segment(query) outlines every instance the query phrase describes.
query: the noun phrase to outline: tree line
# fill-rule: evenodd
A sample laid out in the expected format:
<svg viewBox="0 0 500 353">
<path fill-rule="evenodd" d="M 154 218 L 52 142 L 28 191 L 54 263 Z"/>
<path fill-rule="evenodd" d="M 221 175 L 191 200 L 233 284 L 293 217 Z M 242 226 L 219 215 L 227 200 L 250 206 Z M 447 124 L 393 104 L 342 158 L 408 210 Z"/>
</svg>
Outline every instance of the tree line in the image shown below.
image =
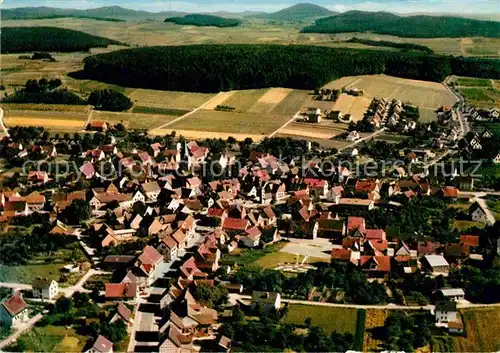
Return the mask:
<svg viewBox="0 0 500 353">
<path fill-rule="evenodd" d="M 61 89 L 62 81 L 59 79 L 48 80 L 43 78 L 37 81 L 32 79 L 26 81 L 24 88 L 10 95 L 6 95 L 1 101 L 3 103 L 20 103 L 43 104 L 92 105 L 98 110 L 118 111 L 122 111 L 130 109 L 134 103 L 125 95 L 120 92 L 110 89 L 99 89 L 92 92 L 87 100 L 83 99 L 77 94 L 65 88 Z"/>
<path fill-rule="evenodd" d="M 302 33 L 331 33 L 354 32 L 369 32 L 392 35 L 403 37 L 420 38 L 438 38 L 481 37 L 487 37 L 496 38 L 500 37 L 500 23 L 495 21 L 483 21 L 458 17 L 440 16 L 407 16 L 403 17 L 385 12 L 374 12 L 350 11 L 345 13 L 329 17 L 316 20 L 315 24 L 306 27 L 302 29 Z"/>
<path fill-rule="evenodd" d="M 123 43 L 110 39 L 92 35 L 82 32 L 68 29 L 52 27 L 4 27 L 2 30 L 1 43 L 2 53 L 18 53 L 38 51 L 57 52 L 68 52 L 87 51 L 91 48 L 100 47 L 106 47 L 112 44 L 123 45 Z"/>
<path fill-rule="evenodd" d="M 168 23 L 172 23 L 180 25 L 189 25 L 202 27 L 205 26 L 213 26 L 222 28 L 229 27 L 234 27 L 239 26 L 242 22 L 241 20 L 230 18 L 225 18 L 217 16 L 200 14 L 191 14 L 181 17 L 175 17 L 167 18 L 164 22 Z"/>
<path fill-rule="evenodd" d="M 348 43 L 356 43 L 363 44 L 371 46 L 390 47 L 396 48 L 405 51 L 412 51 L 410 50 L 421 51 L 425 53 L 432 54 L 435 52 L 427 46 L 411 43 L 407 43 L 387 41 L 381 41 L 365 39 L 361 38 L 354 37 L 349 40 L 345 41 Z"/>
<path fill-rule="evenodd" d="M 301 89 L 315 89 L 334 79 L 346 76 L 372 74 L 385 74 L 406 78 L 441 82 L 450 74 L 481 77 L 500 78 L 500 60 L 486 59 L 453 58 L 435 55 L 426 55 L 416 52 L 399 52 L 302 46 L 230 44 L 226 45 L 159 46 L 123 50 L 87 57 L 84 61 L 83 77 L 126 86 L 166 90 L 210 92 L 271 87 L 283 87 Z"/>
</svg>

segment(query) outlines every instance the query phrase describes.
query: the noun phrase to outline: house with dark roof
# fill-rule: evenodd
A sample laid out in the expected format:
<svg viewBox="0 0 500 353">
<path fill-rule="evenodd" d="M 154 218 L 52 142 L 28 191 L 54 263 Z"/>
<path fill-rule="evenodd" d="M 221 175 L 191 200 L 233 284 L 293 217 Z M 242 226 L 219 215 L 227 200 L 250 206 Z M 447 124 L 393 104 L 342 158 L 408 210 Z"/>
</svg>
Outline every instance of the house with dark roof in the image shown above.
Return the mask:
<svg viewBox="0 0 500 353">
<path fill-rule="evenodd" d="M 339 239 L 345 234 L 346 228 L 345 224 L 343 220 L 333 219 L 317 219 L 314 226 L 312 234 L 313 239 L 316 239 L 318 237 L 333 239 Z"/>
<path fill-rule="evenodd" d="M 116 312 L 111 319 L 109 323 L 113 323 L 117 321 L 122 320 L 126 325 L 130 325 L 132 322 L 132 312 L 123 302 L 119 302 L 116 309 Z"/>
<path fill-rule="evenodd" d="M 16 291 L 12 296 L 6 299 L 1 303 L 0 308 L 0 325 L 10 328 L 16 328 L 22 325 L 28 321 L 28 307 L 22 296 L 22 294 Z"/>
<path fill-rule="evenodd" d="M 261 310 L 266 311 L 275 310 L 279 310 L 281 305 L 281 297 L 280 293 L 275 292 L 253 291 L 252 296 L 251 302 L 252 310 L 259 306 Z"/>
</svg>

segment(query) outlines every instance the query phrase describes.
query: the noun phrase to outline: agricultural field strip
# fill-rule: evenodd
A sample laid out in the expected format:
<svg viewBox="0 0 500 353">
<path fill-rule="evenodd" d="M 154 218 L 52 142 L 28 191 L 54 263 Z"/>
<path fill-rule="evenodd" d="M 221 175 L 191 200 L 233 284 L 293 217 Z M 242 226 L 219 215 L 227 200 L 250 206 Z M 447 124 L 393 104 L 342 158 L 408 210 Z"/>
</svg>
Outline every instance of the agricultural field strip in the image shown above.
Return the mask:
<svg viewBox="0 0 500 353">
<path fill-rule="evenodd" d="M 301 112 L 301 110 L 299 110 L 293 117 L 280 127 L 268 136 L 270 138 L 274 137 L 280 130 L 286 128 L 286 126 L 287 126 L 296 120 L 299 116 Z"/>
<path fill-rule="evenodd" d="M 219 92 L 217 95 L 197 108 L 188 113 L 161 126 L 153 129 L 151 130 L 160 130 L 173 124 L 197 112 L 212 101 L 224 93 L 225 92 Z"/>
</svg>

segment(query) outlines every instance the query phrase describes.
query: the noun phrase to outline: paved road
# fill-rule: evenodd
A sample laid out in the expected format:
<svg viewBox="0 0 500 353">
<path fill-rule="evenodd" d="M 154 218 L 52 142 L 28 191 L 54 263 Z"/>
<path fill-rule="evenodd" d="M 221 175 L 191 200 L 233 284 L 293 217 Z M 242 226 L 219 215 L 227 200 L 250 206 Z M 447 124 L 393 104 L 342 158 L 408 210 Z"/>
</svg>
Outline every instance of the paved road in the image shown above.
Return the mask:
<svg viewBox="0 0 500 353">
<path fill-rule="evenodd" d="M 150 131 L 163 129 L 197 112 L 200 110 L 212 101 L 214 100 L 220 95 L 227 92 L 219 92 L 218 94 L 197 108 L 167 123 L 159 127 L 156 127 Z"/>
<path fill-rule="evenodd" d="M 20 336 L 25 332 L 31 329 L 36 323 L 37 322 L 43 318 L 43 314 L 37 314 L 37 315 L 30 319 L 27 323 L 23 325 L 12 334 L 0 342 L 0 350 L 1 350 L 7 347 L 13 343 Z"/>
<path fill-rule="evenodd" d="M 470 130 L 470 128 L 467 120 L 464 114 L 465 102 L 463 96 L 453 90 L 449 85 L 450 82 L 453 78 L 453 76 L 449 76 L 444 80 L 444 85 L 448 90 L 451 93 L 456 97 L 459 102 L 459 105 L 457 110 L 456 110 L 459 117 L 459 121 L 461 128 L 461 137 L 464 137 Z"/>
<path fill-rule="evenodd" d="M 392 304 L 382 305 L 369 305 L 349 304 L 327 303 L 303 300 L 285 299 L 280 300 L 285 303 L 329 307 L 349 308 L 360 309 L 369 309 L 392 310 L 428 310 L 430 311 L 435 309 L 435 305 L 412 306 L 408 306 Z M 468 302 L 460 302 L 456 304 L 458 308 L 469 308 L 492 307 L 500 306 L 500 303 L 488 304 L 476 304 Z M 249 302 L 252 296 L 229 293 L 229 302 L 234 304 L 238 300 L 245 302 Z"/>
<path fill-rule="evenodd" d="M 274 137 L 276 134 L 287 126 L 294 121 L 299 118 L 301 111 L 299 110 L 293 117 L 280 127 L 275 131 L 268 136 L 270 138 Z"/>
<path fill-rule="evenodd" d="M 367 140 L 375 138 L 378 135 L 387 130 L 387 129 L 388 128 L 384 127 L 370 135 L 363 138 L 361 138 L 351 144 L 348 145 L 339 149 L 338 152 L 342 152 L 341 151 L 346 149 L 351 148 L 356 145 Z"/>
</svg>

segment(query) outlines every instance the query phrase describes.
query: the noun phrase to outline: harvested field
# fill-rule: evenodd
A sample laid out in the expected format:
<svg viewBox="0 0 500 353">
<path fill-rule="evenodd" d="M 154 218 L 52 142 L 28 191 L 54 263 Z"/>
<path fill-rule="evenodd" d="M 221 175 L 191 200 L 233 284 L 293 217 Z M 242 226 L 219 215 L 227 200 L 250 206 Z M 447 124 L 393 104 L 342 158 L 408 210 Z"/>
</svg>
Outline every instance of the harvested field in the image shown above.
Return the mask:
<svg viewBox="0 0 500 353">
<path fill-rule="evenodd" d="M 378 351 L 383 347 L 380 347 L 381 341 L 375 340 L 372 335 L 372 330 L 384 326 L 387 315 L 387 310 L 370 309 L 366 309 L 365 332 L 363 350 L 365 352 L 371 352 Z"/>
<path fill-rule="evenodd" d="M 344 114 L 351 114 L 351 119 L 355 122 L 362 120 L 363 117 L 371 103 L 371 99 L 362 96 L 358 96 L 358 97 L 345 94 L 340 95 L 335 104 L 333 110 L 340 111 Z"/>
<path fill-rule="evenodd" d="M 156 126 L 161 126 L 179 117 L 177 115 L 157 114 L 156 115 L 150 114 L 125 113 L 105 112 L 99 111 L 95 111 L 93 115 L 92 120 L 103 120 L 109 123 L 114 124 L 120 123 L 120 122 L 130 129 L 150 129 Z"/>
<path fill-rule="evenodd" d="M 52 111 L 62 112 L 66 112 L 89 113 L 89 107 L 84 105 L 67 105 L 59 104 L 61 105 L 53 104 L 28 104 L 6 103 L 1 104 L 5 111 L 47 111 L 54 112 Z"/>
<path fill-rule="evenodd" d="M 500 308 L 496 307 L 497 308 L 482 308 L 466 309 L 460 310 L 465 326 L 466 337 L 452 337 L 454 351 L 461 352 L 496 352 L 500 350 L 500 341 L 498 338 L 498 333 L 500 329 Z"/>
<path fill-rule="evenodd" d="M 187 138 L 196 139 L 205 139 L 220 138 L 225 140 L 229 137 L 232 137 L 239 141 L 243 141 L 247 137 L 251 138 L 253 141 L 257 142 L 264 138 L 266 135 L 247 134 L 241 133 L 215 132 L 202 131 L 192 130 L 168 129 L 157 129 L 149 131 L 149 134 L 153 135 L 162 136 L 170 134 L 173 131 L 175 131 L 177 136 L 183 136 Z"/>
<path fill-rule="evenodd" d="M 235 91 L 228 99 L 223 102 L 223 105 L 235 108 L 235 112 L 241 112 L 243 113 L 250 112 L 251 108 L 258 103 L 259 99 L 266 94 L 270 90 L 266 89 L 256 89 L 254 90 L 245 90 Z"/>
<path fill-rule="evenodd" d="M 306 318 L 312 318 L 312 324 L 323 328 L 327 335 L 329 335 L 335 331 L 341 333 L 351 333 L 353 336 L 356 332 L 357 309 L 349 308 L 325 307 L 311 305 L 291 304 L 287 313 L 283 320 L 286 323 L 295 323 L 293 324 L 303 325 Z"/>
<path fill-rule="evenodd" d="M 335 89 L 339 90 L 349 85 L 354 83 L 359 78 L 355 76 L 346 76 L 331 82 L 322 87 L 328 89 Z"/>
<path fill-rule="evenodd" d="M 368 75 L 366 76 L 358 76 L 346 87 L 362 89 L 365 93 L 364 96 L 369 99 L 378 98 L 399 99 L 405 102 L 411 102 L 416 105 L 421 109 L 428 109 L 435 110 L 443 105 L 453 106 L 457 99 L 440 83 L 406 79 L 382 75 Z M 327 85 L 335 85 L 338 80 Z M 343 78 L 339 80 L 345 80 L 348 78 Z"/>
<path fill-rule="evenodd" d="M 292 90 L 282 101 L 275 106 L 271 113 L 274 114 L 287 116 L 291 118 L 310 100 L 311 92 L 304 90 Z"/>
<path fill-rule="evenodd" d="M 292 90 L 283 88 L 270 88 L 265 94 L 261 96 L 255 104 L 250 108 L 248 112 L 253 113 L 268 113 L 272 111 L 275 107 L 285 99 Z"/>
<path fill-rule="evenodd" d="M 204 109 L 208 110 L 212 110 L 216 108 L 219 105 L 224 105 L 224 102 L 232 96 L 235 92 L 236 91 L 230 91 L 228 92 L 224 92 L 220 94 L 206 105 L 205 104 Z"/>
<path fill-rule="evenodd" d="M 281 134 L 295 135 L 299 136 L 316 138 L 323 139 L 329 139 L 346 131 L 346 125 L 338 124 L 334 124 L 330 122 L 315 124 L 309 123 L 293 122 L 280 131 Z"/>
<path fill-rule="evenodd" d="M 129 95 L 130 99 L 138 105 L 143 106 L 165 108 L 170 108 L 182 110 L 191 110 L 197 108 L 205 103 L 215 96 L 215 94 L 197 93 L 185 92 L 169 91 L 142 89 L 135 89 Z"/>
<path fill-rule="evenodd" d="M 168 127 L 177 130 L 194 130 L 212 132 L 232 133 L 241 134 L 266 135 L 272 133 L 290 119 L 290 117 L 271 114 L 259 114 L 239 113 L 216 111 L 200 110 Z"/>
<path fill-rule="evenodd" d="M 4 121 L 7 127 L 20 126 L 40 126 L 50 130 L 58 129 L 56 130 L 60 131 L 76 131 L 83 130 L 85 121 L 73 120 L 49 119 L 31 118 L 12 116 L 4 119 Z"/>
</svg>

